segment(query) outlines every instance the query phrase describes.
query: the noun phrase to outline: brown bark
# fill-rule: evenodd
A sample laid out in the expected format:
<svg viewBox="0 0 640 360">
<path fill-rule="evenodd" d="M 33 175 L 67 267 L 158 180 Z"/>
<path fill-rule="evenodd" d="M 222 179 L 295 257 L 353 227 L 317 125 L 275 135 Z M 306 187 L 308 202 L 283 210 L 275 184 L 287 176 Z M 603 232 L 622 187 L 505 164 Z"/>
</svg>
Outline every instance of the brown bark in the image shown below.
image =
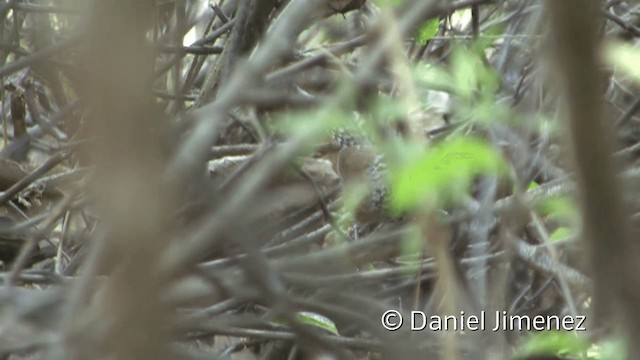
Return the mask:
<svg viewBox="0 0 640 360">
<path fill-rule="evenodd" d="M 622 185 L 617 175 L 620 169 L 612 157 L 614 140 L 612 121 L 604 121 L 601 94 L 601 72 L 597 62 L 599 45 L 598 32 L 600 28 L 598 17 L 600 2 L 593 0 L 549 0 L 547 4 L 554 43 L 554 57 L 555 69 L 565 97 L 569 136 L 575 161 L 577 181 L 582 210 L 582 233 L 589 251 L 595 286 L 595 300 L 598 310 L 609 312 L 622 322 L 621 332 L 629 339 L 629 354 L 631 359 L 640 357 L 640 319 L 637 307 L 640 302 L 640 285 L 638 277 L 637 247 L 633 245 L 627 219 L 629 215 L 622 202 Z"/>
<path fill-rule="evenodd" d="M 199 106 L 206 104 L 214 99 L 218 89 L 228 78 L 235 64 L 246 56 L 255 46 L 262 35 L 266 31 L 270 14 L 276 6 L 278 2 L 277 0 L 241 0 L 235 18 L 235 23 L 232 31 L 222 53 L 208 72 L 203 85 L 201 94 L 196 105 Z"/>
<path fill-rule="evenodd" d="M 153 71 L 153 50 L 148 36 L 154 11 L 154 1 L 107 0 L 95 2 L 87 23 L 88 29 L 84 38 L 82 59 L 84 75 L 80 80 L 88 110 L 86 121 L 88 133 L 96 140 L 90 146 L 92 160 L 96 166 L 95 180 L 90 184 L 97 201 L 97 209 L 103 221 L 99 232 L 106 237 L 98 258 L 103 272 L 111 273 L 110 278 L 94 297 L 92 306 L 84 311 L 78 311 L 78 319 L 94 319 L 74 322 L 85 326 L 71 329 L 69 338 L 81 340 L 71 348 L 79 349 L 74 358 L 97 358 L 96 349 L 101 349 L 111 357 L 119 359 L 170 359 L 165 322 L 166 310 L 159 301 L 165 280 L 158 277 L 156 262 L 168 243 L 168 206 L 170 201 L 169 190 L 162 185 L 162 171 L 164 163 L 158 129 L 163 126 L 163 120 L 154 104 L 150 87 Z M 95 329 L 105 329 L 102 333 Z"/>
</svg>

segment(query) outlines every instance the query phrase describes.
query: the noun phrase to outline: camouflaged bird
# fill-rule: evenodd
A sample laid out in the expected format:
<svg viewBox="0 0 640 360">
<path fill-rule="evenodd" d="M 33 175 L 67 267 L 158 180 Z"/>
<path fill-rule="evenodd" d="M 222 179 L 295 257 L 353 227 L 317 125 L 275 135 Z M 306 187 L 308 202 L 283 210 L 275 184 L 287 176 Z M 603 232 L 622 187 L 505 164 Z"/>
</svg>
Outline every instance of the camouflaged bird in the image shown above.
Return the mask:
<svg viewBox="0 0 640 360">
<path fill-rule="evenodd" d="M 364 224 L 399 220 L 398 216 L 392 215 L 388 206 L 390 191 L 387 182 L 387 167 L 383 155 L 379 153 L 373 143 L 364 136 L 356 135 L 361 132 L 357 130 L 366 128 L 361 119 L 355 119 L 354 124 L 356 131 L 346 131 L 341 129 L 333 132 L 333 140 L 339 149 L 335 162 L 335 168 L 343 184 L 352 183 L 365 183 L 368 187 L 367 195 L 359 202 L 354 213 L 355 219 L 359 224 Z M 448 94 L 436 91 L 430 91 L 427 97 L 428 108 L 408 114 L 407 118 L 394 125 L 379 130 L 387 136 L 398 136 L 427 145 L 431 140 L 430 133 L 440 128 L 445 128 L 449 126 L 449 115 L 451 111 L 451 100 Z"/>
<path fill-rule="evenodd" d="M 390 213 L 387 206 L 389 195 L 389 189 L 386 183 L 386 167 L 383 156 L 377 153 L 373 145 L 356 136 L 350 135 L 343 132 L 336 132 L 333 137 L 335 142 L 340 146 L 336 162 L 336 170 L 343 184 L 352 183 L 363 183 L 367 185 L 367 193 L 360 201 L 355 209 L 354 214 L 356 222 L 363 224 L 380 222 L 395 219 Z"/>
</svg>

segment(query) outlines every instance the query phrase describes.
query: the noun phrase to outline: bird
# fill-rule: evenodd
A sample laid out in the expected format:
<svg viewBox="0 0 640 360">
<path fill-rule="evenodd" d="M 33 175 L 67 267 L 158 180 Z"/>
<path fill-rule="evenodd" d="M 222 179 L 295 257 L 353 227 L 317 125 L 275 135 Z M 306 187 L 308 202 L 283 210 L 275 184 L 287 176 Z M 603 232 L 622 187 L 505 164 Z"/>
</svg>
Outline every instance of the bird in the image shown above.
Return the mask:
<svg viewBox="0 0 640 360">
<path fill-rule="evenodd" d="M 394 220 L 398 217 L 391 214 L 388 207 L 389 189 L 386 179 L 387 168 L 382 154 L 378 153 L 373 145 L 359 137 L 347 134 L 343 132 L 338 132 L 334 134 L 334 140 L 340 147 L 336 159 L 336 171 L 343 185 L 352 184 L 363 184 L 367 186 L 367 191 L 354 210 L 354 218 L 358 224 L 367 224 Z"/>
<path fill-rule="evenodd" d="M 354 215 L 356 222 L 363 224 L 385 222 L 395 222 L 406 217 L 393 213 L 388 207 L 391 194 L 387 178 L 388 168 L 383 154 L 379 152 L 374 144 L 357 130 L 367 128 L 364 124 L 356 122 L 356 130 L 337 129 L 332 132 L 333 140 L 339 150 L 335 160 L 336 172 L 344 185 L 351 183 L 367 184 L 368 192 L 355 208 Z M 376 130 L 383 139 L 389 139 L 398 137 L 426 147 L 432 140 L 429 133 L 435 129 L 449 126 L 449 115 L 451 111 L 451 100 L 448 93 L 431 91 L 428 95 L 429 107 L 419 112 L 412 113 L 395 123 L 391 123 Z"/>
</svg>

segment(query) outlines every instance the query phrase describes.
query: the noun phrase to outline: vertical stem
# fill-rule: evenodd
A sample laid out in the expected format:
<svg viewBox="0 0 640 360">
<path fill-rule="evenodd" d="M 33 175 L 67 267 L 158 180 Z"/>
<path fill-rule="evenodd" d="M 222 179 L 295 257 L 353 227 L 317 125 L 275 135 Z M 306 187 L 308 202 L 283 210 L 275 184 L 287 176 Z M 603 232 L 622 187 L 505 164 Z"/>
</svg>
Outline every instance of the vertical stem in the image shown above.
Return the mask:
<svg viewBox="0 0 640 360">
<path fill-rule="evenodd" d="M 587 242 L 594 278 L 596 310 L 605 311 L 617 318 L 622 326 L 620 333 L 625 335 L 629 341 L 629 355 L 631 359 L 640 358 L 640 314 L 637 310 L 640 303 L 640 280 L 637 275 L 640 271 L 637 260 L 638 250 L 632 239 L 628 225 L 629 212 L 624 208 L 618 165 L 613 156 L 614 131 L 612 127 L 613 121 L 603 121 L 601 74 L 598 64 L 599 36 L 600 22 L 598 18 L 601 2 L 594 0 L 550 0 L 546 2 L 552 29 L 551 35 L 554 42 L 553 57 L 556 75 L 564 93 L 568 130 L 576 167 L 576 175 L 582 211 L 582 235 Z"/>
</svg>

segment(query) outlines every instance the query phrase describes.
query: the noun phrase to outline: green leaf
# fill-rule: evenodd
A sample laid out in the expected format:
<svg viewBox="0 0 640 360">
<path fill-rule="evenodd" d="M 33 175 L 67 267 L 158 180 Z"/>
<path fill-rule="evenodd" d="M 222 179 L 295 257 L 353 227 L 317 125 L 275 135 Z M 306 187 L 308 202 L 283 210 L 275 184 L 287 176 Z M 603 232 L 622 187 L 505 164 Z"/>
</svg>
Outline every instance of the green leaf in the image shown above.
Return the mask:
<svg viewBox="0 0 640 360">
<path fill-rule="evenodd" d="M 477 71 L 482 65 L 478 63 L 477 59 L 468 51 L 459 48 L 454 50 L 452 57 L 452 71 L 454 78 L 455 86 L 460 96 L 470 100 L 473 98 L 474 94 L 478 87 L 478 78 Z"/>
<path fill-rule="evenodd" d="M 404 238 L 401 244 L 401 257 L 407 260 L 417 261 L 421 259 L 421 257 L 424 247 L 423 235 L 418 226 L 411 226 L 407 234 Z"/>
<path fill-rule="evenodd" d="M 506 169 L 505 163 L 500 155 L 488 144 L 478 139 L 464 138 L 450 141 L 416 156 L 414 160 L 391 172 L 391 211 L 404 212 L 425 201 L 430 205 L 447 200 L 456 200 L 462 195 L 468 192 L 471 183 L 476 175 L 487 173 L 499 175 Z"/>
<path fill-rule="evenodd" d="M 578 220 L 579 212 L 577 206 L 572 199 L 567 196 L 559 196 L 550 198 L 541 203 L 538 208 L 541 214 L 544 216 L 552 218 L 563 223 L 575 224 Z"/>
<path fill-rule="evenodd" d="M 431 64 L 425 64 L 421 63 L 416 65 L 412 68 L 412 76 L 417 86 L 424 88 L 427 90 L 444 90 L 453 93 L 455 92 L 455 87 L 453 86 L 453 78 L 444 67 L 438 66 Z"/>
<path fill-rule="evenodd" d="M 491 99 L 496 91 L 499 87 L 499 78 L 496 73 L 485 65 L 479 52 L 460 47 L 453 50 L 452 59 L 452 71 L 454 79 L 454 83 L 458 94 L 464 98 L 470 100 L 475 100 L 480 94 L 480 98 Z M 496 105 L 495 101 L 489 101 L 494 106 Z"/>
<path fill-rule="evenodd" d="M 562 356 L 560 357 L 570 356 L 580 358 L 584 358 L 583 354 L 585 354 L 589 347 L 588 341 L 572 332 L 566 332 L 552 331 L 550 332 L 542 332 L 536 333 L 525 340 L 518 350 L 516 358 L 527 358 L 535 356 Z"/>
<path fill-rule="evenodd" d="M 296 312 L 296 318 L 300 323 L 312 326 L 326 331 L 332 334 L 339 336 L 337 328 L 334 322 L 322 315 L 316 313 L 310 312 Z"/>
<path fill-rule="evenodd" d="M 588 359 L 593 360 L 619 360 L 628 359 L 627 350 L 624 345 L 624 340 L 617 338 L 618 339 L 613 339 L 605 340 L 591 346 L 588 352 Z"/>
<path fill-rule="evenodd" d="M 319 110 L 309 111 L 293 112 L 285 114 L 275 120 L 271 125 L 272 130 L 276 133 L 287 134 L 289 138 L 302 142 L 301 153 L 310 153 L 320 143 L 328 137 L 333 129 L 349 127 L 353 122 L 353 116 L 344 111 L 338 106 L 326 106 Z"/>
<path fill-rule="evenodd" d="M 553 233 L 549 236 L 550 242 L 554 242 L 565 239 L 571 236 L 573 233 L 570 228 L 566 227 L 560 227 L 553 231 Z"/>
<path fill-rule="evenodd" d="M 493 93 L 493 90 L 489 91 L 483 91 L 479 93 L 477 101 L 471 101 L 462 108 L 461 114 L 466 114 L 468 118 L 475 122 L 488 124 L 500 120 L 508 120 L 517 121 L 518 115 L 514 113 L 511 109 L 503 104 L 496 103 Z"/>
<path fill-rule="evenodd" d="M 406 115 L 406 109 L 403 103 L 386 95 L 382 95 L 377 97 L 373 105 L 371 114 L 369 114 L 371 121 L 364 121 L 363 124 L 369 135 L 374 136 L 376 135 L 376 125 L 383 124 L 396 120 Z"/>
<path fill-rule="evenodd" d="M 439 27 L 440 21 L 437 17 L 433 19 L 428 21 L 423 24 L 418 30 L 417 34 L 416 39 L 418 43 L 424 43 L 433 38 L 437 34 Z"/>
</svg>

